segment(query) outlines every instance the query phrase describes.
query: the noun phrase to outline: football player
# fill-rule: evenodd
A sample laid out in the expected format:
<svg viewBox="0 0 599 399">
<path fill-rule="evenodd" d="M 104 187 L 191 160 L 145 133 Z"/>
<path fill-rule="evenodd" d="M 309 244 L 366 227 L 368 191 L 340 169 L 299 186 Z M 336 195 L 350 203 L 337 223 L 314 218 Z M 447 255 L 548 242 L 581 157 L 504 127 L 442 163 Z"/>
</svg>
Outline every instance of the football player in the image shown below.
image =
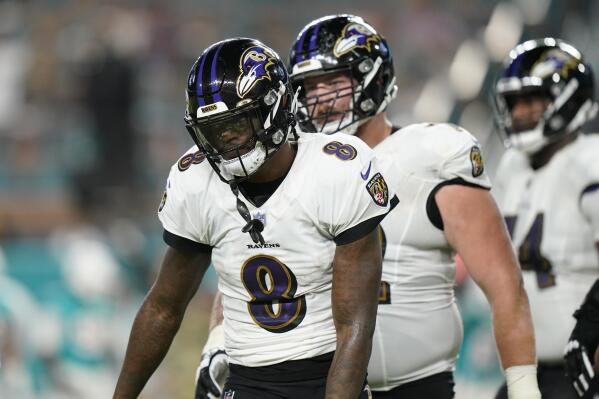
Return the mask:
<svg viewBox="0 0 599 399">
<path fill-rule="evenodd" d="M 455 301 L 453 250 L 460 253 L 474 279 L 487 295 L 493 311 L 494 328 L 497 344 L 510 386 L 510 398 L 540 399 L 537 387 L 533 331 L 526 294 L 521 286 L 521 276 L 503 221 L 489 192 L 490 183 L 484 171 L 480 146 L 473 136 L 463 129 L 449 124 L 418 124 L 399 129 L 390 124 L 383 112 L 397 91 L 389 47 L 384 39 L 360 17 L 336 14 L 310 22 L 299 34 L 289 54 L 293 85 L 300 88 L 300 105 L 297 113 L 298 121 L 306 131 L 330 133 L 341 132 L 359 137 L 378 153 L 390 186 L 395 187 L 402 204 L 384 220 L 379 231 L 383 244 L 384 260 L 377 321 L 367 378 L 376 398 L 427 398 L 444 399 L 454 397 L 453 372 L 462 337 L 462 324 Z M 204 375 L 210 375 L 210 362 L 204 362 Z M 219 365 L 215 364 L 211 372 L 216 375 Z"/>
<path fill-rule="evenodd" d="M 565 361 L 566 373 L 570 379 L 574 388 L 580 397 L 586 397 L 590 398 L 594 395 L 599 394 L 599 379 L 597 358 L 599 357 L 599 280 L 596 280 L 581 306 L 574 314 L 577 321 L 565 350 Z"/>
<path fill-rule="evenodd" d="M 226 398 L 366 398 L 369 393 L 365 380 L 374 327 L 381 270 L 380 247 L 376 227 L 398 200 L 387 186 L 373 152 L 358 139 L 346 136 L 306 135 L 287 140 L 294 128 L 294 101 L 284 63 L 275 52 L 257 40 L 238 38 L 218 42 L 205 50 L 193 66 L 187 81 L 186 126 L 196 144 L 171 169 L 158 214 L 164 228 L 164 241 L 169 245 L 159 275 L 136 316 L 114 398 L 136 398 L 165 355 L 181 322 L 185 310 L 211 261 L 218 272 L 224 319 L 222 330 L 231 372 L 223 391 Z"/>
<path fill-rule="evenodd" d="M 599 236 L 599 136 L 581 134 L 581 127 L 596 114 L 597 106 L 594 100 L 593 72 L 578 50 L 566 42 L 552 38 L 522 42 L 511 51 L 495 87 L 495 109 L 501 132 L 508 147 L 499 164 L 494 193 L 506 221 L 523 270 L 524 283 L 529 296 L 536 335 L 536 348 L 539 361 L 538 380 L 543 398 L 575 399 L 576 393 L 565 376 L 563 352 L 575 322 L 571 316 L 599 274 L 598 242 Z M 498 398 L 505 398 L 505 385 L 498 393 Z"/>
</svg>

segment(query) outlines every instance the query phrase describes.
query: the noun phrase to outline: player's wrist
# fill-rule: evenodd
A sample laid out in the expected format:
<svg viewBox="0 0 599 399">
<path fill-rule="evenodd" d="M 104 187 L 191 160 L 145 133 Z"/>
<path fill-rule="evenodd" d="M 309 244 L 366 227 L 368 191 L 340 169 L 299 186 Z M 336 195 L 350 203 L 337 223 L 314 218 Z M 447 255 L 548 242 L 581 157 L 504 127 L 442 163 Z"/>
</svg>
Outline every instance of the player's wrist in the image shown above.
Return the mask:
<svg viewBox="0 0 599 399">
<path fill-rule="evenodd" d="M 510 367 L 504 370 L 508 391 L 508 399 L 541 399 L 541 395 L 538 387 L 537 376 L 537 365 L 519 365 Z"/>
<path fill-rule="evenodd" d="M 221 323 L 213 328 L 210 332 L 207 340 L 202 351 L 202 354 L 208 353 L 210 351 L 217 348 L 220 349 L 224 349 L 224 329 Z"/>
</svg>

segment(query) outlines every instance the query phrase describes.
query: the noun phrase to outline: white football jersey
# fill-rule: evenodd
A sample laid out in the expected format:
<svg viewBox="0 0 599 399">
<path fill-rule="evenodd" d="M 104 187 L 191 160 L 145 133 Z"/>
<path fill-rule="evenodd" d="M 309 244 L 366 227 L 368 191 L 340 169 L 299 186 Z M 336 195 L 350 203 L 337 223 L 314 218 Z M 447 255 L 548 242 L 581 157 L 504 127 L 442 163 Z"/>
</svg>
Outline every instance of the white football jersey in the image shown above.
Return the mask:
<svg viewBox="0 0 599 399">
<path fill-rule="evenodd" d="M 375 390 L 386 391 L 402 384 L 442 372 L 453 370 L 463 335 L 462 322 L 455 302 L 454 291 L 455 267 L 452 250 L 445 237 L 434 200 L 436 189 L 445 184 L 464 184 L 490 188 L 490 182 L 484 171 L 480 146 L 475 138 L 465 130 L 453 124 L 414 124 L 400 129 L 375 148 L 389 186 L 397 193 L 401 205 L 389 214 L 381 224 L 384 236 L 384 262 L 377 321 L 368 373 L 369 384 Z M 430 220 L 436 220 L 438 227 Z"/>
<path fill-rule="evenodd" d="M 166 232 L 212 247 L 212 261 L 219 278 L 219 289 L 223 296 L 225 347 L 231 363 L 254 367 L 317 356 L 336 350 L 336 336 L 331 307 L 332 266 L 336 245 L 353 241 L 351 235 L 362 229 L 372 230 L 398 200 L 388 189 L 373 151 L 359 139 L 345 135 L 308 134 L 300 136 L 296 157 L 286 177 L 269 199 L 261 207 L 255 207 L 239 193 L 252 215 L 264 223 L 264 245 L 254 243 L 249 234 L 240 231 L 246 223 L 236 209 L 236 199 L 228 185 L 223 183 L 201 155 L 194 155 L 195 147 L 172 168 L 167 185 L 166 198 L 161 205 L 159 216 Z"/>
<path fill-rule="evenodd" d="M 512 149 L 505 153 L 498 168 L 495 187 L 493 191 L 510 230 L 513 242 L 523 270 L 524 280 L 530 303 L 535 330 L 537 355 L 540 361 L 562 361 L 564 349 L 575 322 L 572 315 L 599 274 L 599 260 L 595 243 L 599 237 L 599 209 L 596 205 L 599 197 L 592 201 L 583 201 L 583 197 L 597 195 L 591 191 L 599 182 L 599 137 L 582 135 L 573 142 L 556 153 L 548 163 L 536 171 L 531 168 L 526 156 Z"/>
</svg>

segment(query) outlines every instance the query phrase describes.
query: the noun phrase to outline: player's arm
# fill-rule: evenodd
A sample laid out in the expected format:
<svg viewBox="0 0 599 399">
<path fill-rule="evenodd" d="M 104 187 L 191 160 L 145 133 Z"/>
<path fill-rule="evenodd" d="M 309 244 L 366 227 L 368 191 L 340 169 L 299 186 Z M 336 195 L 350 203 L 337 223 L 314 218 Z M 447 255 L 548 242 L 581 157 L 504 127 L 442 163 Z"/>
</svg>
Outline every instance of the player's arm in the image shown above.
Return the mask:
<svg viewBox="0 0 599 399">
<path fill-rule="evenodd" d="M 366 376 L 366 371 L 371 351 L 372 340 L 376 319 L 378 289 L 380 282 L 382 265 L 380 243 L 375 229 L 366 236 L 351 243 L 337 246 L 335 253 L 333 267 L 332 310 L 337 336 L 336 350 L 327 378 L 326 399 L 341 398 L 357 398 L 360 392 Z"/>
<path fill-rule="evenodd" d="M 212 307 L 209 323 L 209 330 L 212 331 L 216 327 L 222 324 L 224 320 L 223 311 L 222 299 L 222 295 L 219 290 L 217 290 L 214 297 Z"/>
<path fill-rule="evenodd" d="M 120 399 L 137 398 L 148 380 L 166 354 L 183 318 L 186 307 L 195 293 L 210 262 L 210 253 L 196 251 L 192 252 L 182 251 L 169 247 L 163 260 L 160 272 L 144 301 L 134 321 L 123 365 L 118 380 L 113 398 Z"/>
<path fill-rule="evenodd" d="M 209 335 L 201 354 L 200 363 L 196 371 L 196 378 L 195 399 L 204 399 L 220 397 L 225 383 L 228 376 L 228 360 L 224 346 L 223 315 L 222 294 L 217 290 L 213 302 L 209 325 Z"/>
<path fill-rule="evenodd" d="M 455 251 L 459 253 L 469 273 L 485 294 L 492 308 L 494 334 L 502 366 L 507 373 L 509 398 L 540 398 L 536 378 L 536 361 L 534 332 L 527 295 L 524 289 L 520 269 L 514 253 L 501 215 L 489 191 L 481 188 L 455 184 L 442 186 L 436 194 L 435 199 L 443 221 L 445 236 Z"/>
</svg>

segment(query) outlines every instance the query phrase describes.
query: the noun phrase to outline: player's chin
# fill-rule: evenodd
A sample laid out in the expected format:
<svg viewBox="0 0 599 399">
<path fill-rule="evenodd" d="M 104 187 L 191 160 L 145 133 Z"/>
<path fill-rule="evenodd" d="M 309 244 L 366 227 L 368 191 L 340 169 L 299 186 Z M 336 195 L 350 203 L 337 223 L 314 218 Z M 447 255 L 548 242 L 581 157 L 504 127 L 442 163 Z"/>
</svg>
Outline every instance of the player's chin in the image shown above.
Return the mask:
<svg viewBox="0 0 599 399">
<path fill-rule="evenodd" d="M 528 120 L 526 121 L 514 121 L 512 130 L 517 134 L 523 132 L 529 131 L 535 128 L 538 124 L 538 120 Z"/>
<path fill-rule="evenodd" d="M 332 114 L 325 117 L 320 118 L 318 121 L 317 125 L 318 131 L 324 131 L 333 126 L 338 126 L 344 116 L 343 114 Z"/>
<path fill-rule="evenodd" d="M 234 146 L 230 148 L 224 150 L 220 152 L 222 159 L 226 161 L 234 159 L 242 156 L 248 153 L 253 149 L 255 145 L 255 141 L 252 140 L 244 145 L 240 146 Z"/>
<path fill-rule="evenodd" d="M 340 120 L 344 117 L 344 113 L 338 112 L 340 113 L 333 113 L 327 116 L 326 120 L 325 120 L 324 124 L 329 124 Z"/>
</svg>

